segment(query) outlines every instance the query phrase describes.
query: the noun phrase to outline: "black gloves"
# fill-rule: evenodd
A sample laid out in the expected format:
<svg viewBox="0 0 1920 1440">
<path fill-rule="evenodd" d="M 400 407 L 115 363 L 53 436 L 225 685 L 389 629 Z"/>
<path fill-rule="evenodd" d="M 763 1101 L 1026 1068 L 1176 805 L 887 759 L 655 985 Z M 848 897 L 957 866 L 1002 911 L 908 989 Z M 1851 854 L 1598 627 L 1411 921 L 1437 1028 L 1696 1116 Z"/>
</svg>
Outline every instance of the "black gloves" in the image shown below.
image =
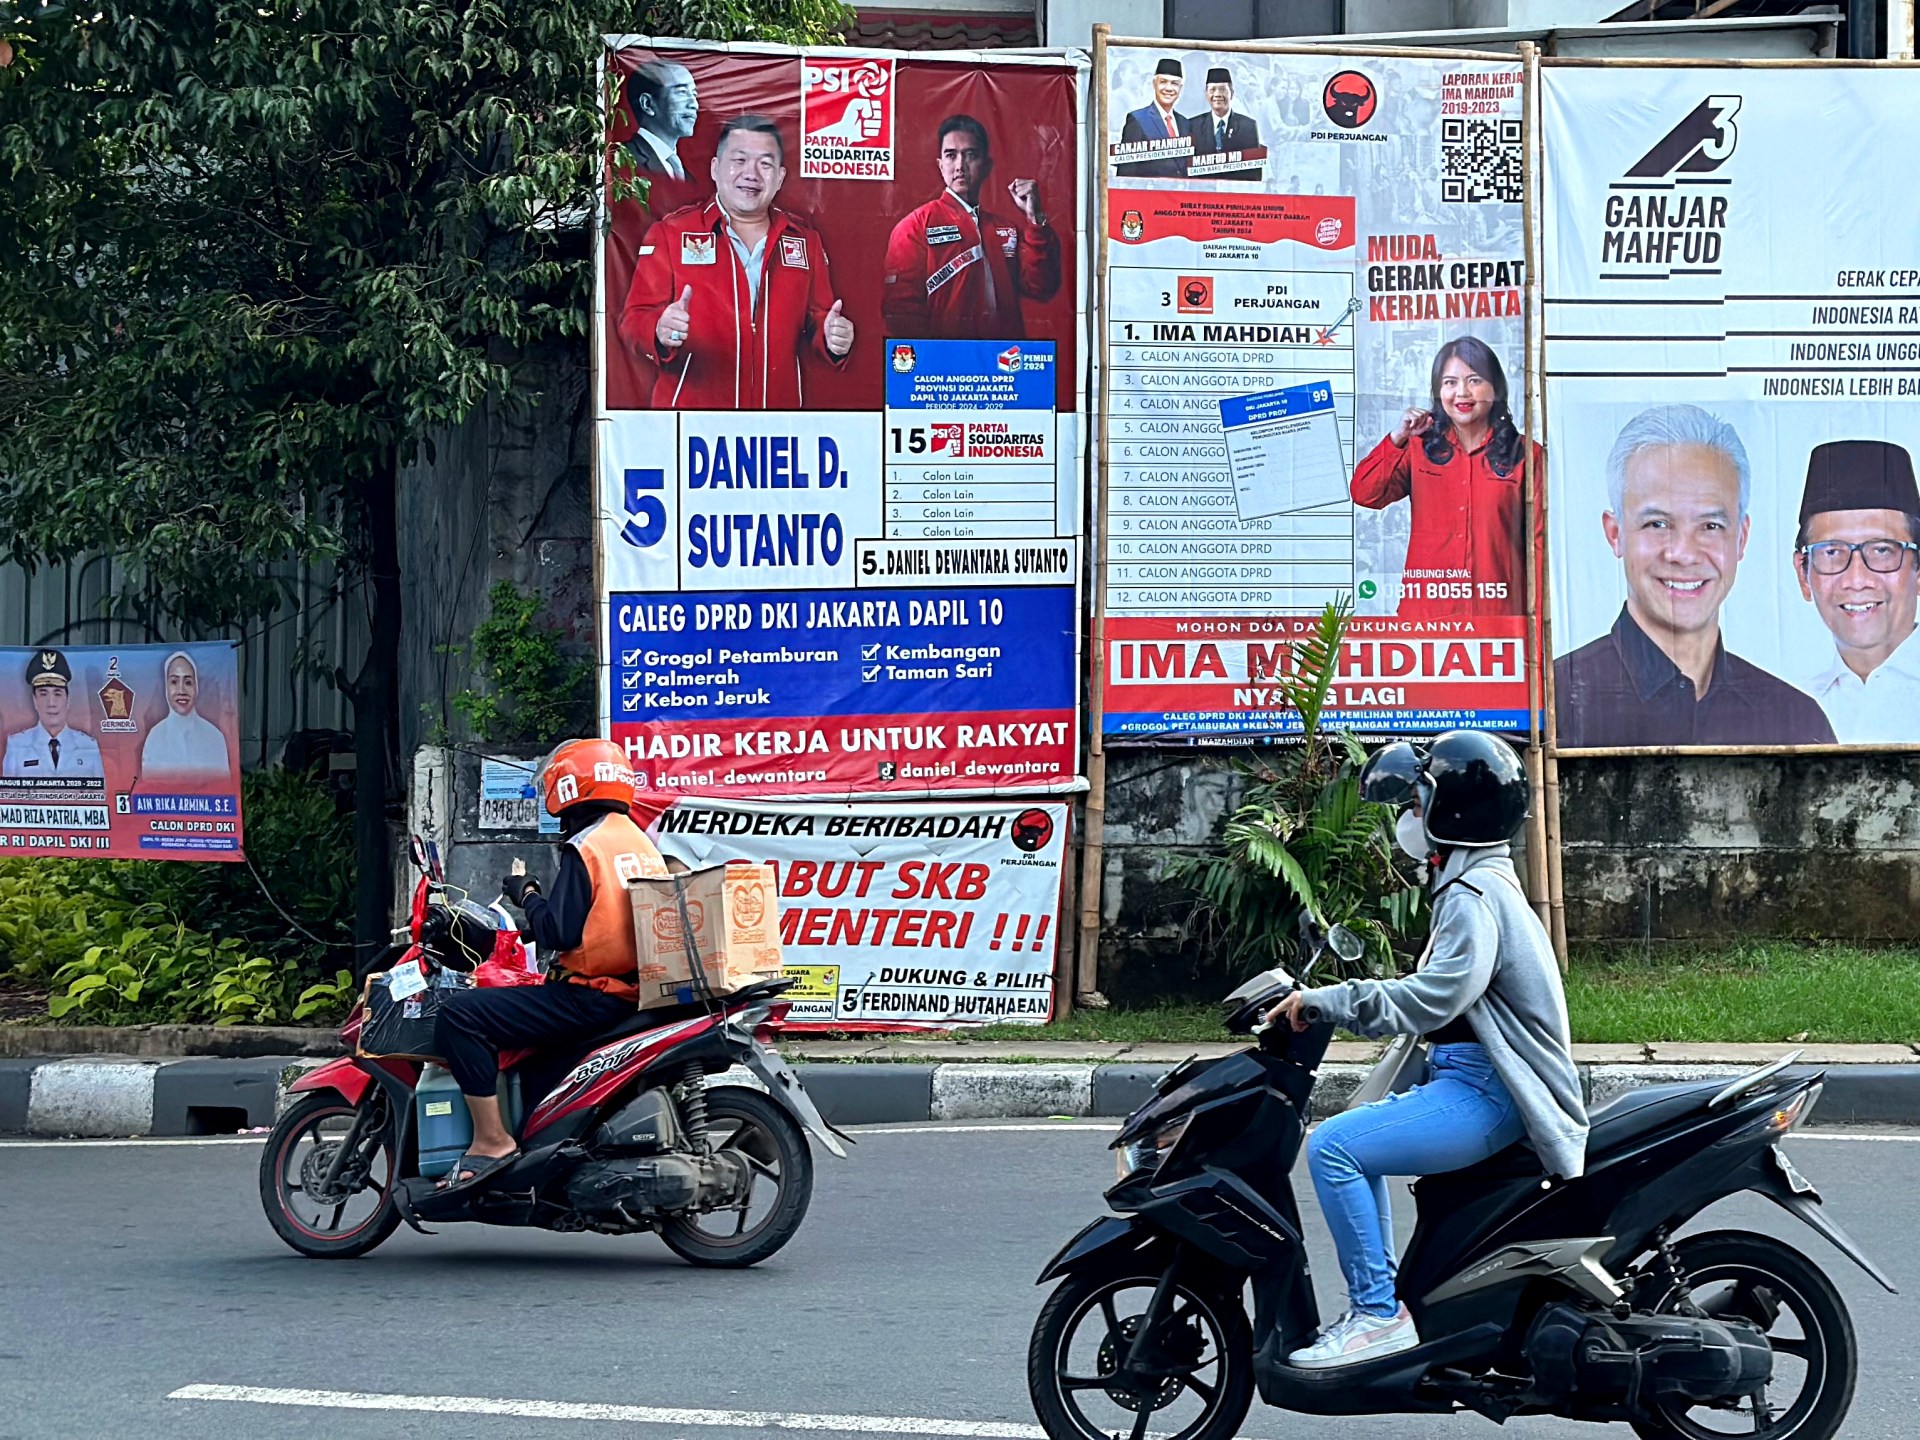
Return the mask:
<svg viewBox="0 0 1920 1440">
<path fill-rule="evenodd" d="M 539 882 L 532 876 L 527 874 L 511 874 L 502 879 L 501 885 L 504 896 L 518 908 L 524 909 L 527 894 L 540 892 Z"/>
</svg>

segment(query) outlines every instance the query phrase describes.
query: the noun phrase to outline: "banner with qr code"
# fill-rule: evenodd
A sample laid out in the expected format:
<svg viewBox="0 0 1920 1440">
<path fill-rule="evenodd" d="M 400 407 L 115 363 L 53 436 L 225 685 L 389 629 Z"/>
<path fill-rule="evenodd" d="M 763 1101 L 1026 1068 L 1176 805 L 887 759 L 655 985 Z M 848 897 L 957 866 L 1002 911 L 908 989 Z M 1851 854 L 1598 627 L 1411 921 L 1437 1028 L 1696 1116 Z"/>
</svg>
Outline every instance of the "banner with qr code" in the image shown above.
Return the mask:
<svg viewBox="0 0 1920 1440">
<path fill-rule="evenodd" d="M 1105 453 L 1103 734 L 1118 743 L 1289 733 L 1299 722 L 1274 684 L 1325 603 L 1349 597 L 1356 612 L 1332 700 L 1335 722 L 1366 734 L 1528 728 L 1528 594 L 1524 513 L 1522 144 L 1523 72 L 1517 61 L 1173 49 L 1158 41 L 1112 41 L 1107 48 L 1106 357 L 1110 421 Z"/>
</svg>

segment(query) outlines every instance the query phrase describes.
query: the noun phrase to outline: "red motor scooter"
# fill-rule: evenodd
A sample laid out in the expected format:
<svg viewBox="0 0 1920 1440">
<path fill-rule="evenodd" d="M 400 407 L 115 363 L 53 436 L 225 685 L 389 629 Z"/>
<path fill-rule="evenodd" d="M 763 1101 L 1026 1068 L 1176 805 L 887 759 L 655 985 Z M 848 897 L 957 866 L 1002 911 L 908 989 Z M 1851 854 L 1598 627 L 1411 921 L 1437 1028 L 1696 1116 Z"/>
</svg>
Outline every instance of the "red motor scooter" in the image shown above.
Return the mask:
<svg viewBox="0 0 1920 1440">
<path fill-rule="evenodd" d="M 775 980 L 699 1004 L 642 1012 L 566 1052 L 515 1051 L 502 1053 L 502 1111 L 522 1148 L 519 1158 L 481 1183 L 448 1190 L 421 1170 L 416 1098 L 425 1064 L 411 1059 L 348 1056 L 320 1066 L 296 1080 L 261 1157 L 260 1188 L 267 1219 L 286 1244 L 310 1258 L 352 1258 L 373 1250 L 404 1221 L 426 1234 L 425 1223 L 467 1222 L 621 1234 L 657 1231 L 672 1250 L 696 1266 L 745 1267 L 768 1258 L 788 1242 L 808 1212 L 813 1176 L 807 1133 L 842 1158 L 841 1135 L 824 1121 L 794 1074 L 768 1042 L 790 1007 L 778 997 L 792 982 Z M 430 970 L 458 958 L 442 952 L 465 903 L 449 894 L 436 853 L 414 841 L 419 870 L 409 945 L 394 952 L 398 962 L 422 958 Z M 358 1002 L 340 1033 L 355 1049 L 366 1015 Z M 540 1097 L 523 1114 L 522 1097 Z"/>
</svg>

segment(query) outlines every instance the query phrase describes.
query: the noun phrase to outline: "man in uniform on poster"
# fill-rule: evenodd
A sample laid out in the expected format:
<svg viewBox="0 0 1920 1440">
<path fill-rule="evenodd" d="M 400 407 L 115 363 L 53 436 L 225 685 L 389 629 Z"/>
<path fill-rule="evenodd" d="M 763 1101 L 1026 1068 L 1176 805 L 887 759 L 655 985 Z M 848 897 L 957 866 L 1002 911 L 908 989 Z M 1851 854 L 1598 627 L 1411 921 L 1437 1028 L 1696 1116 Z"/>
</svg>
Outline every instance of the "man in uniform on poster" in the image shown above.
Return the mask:
<svg viewBox="0 0 1920 1440">
<path fill-rule="evenodd" d="M 1258 125 L 1250 116 L 1232 110 L 1233 88 L 1230 71 L 1224 67 L 1212 67 L 1207 72 L 1205 91 L 1209 109 L 1188 122 L 1188 132 L 1192 139 L 1195 158 L 1234 151 L 1244 151 L 1260 147 Z M 1260 179 L 1262 168 L 1256 167 L 1206 172 L 1208 179 Z"/>
<path fill-rule="evenodd" d="M 97 740 L 68 724 L 72 670 L 63 653 L 55 649 L 35 650 L 24 674 L 38 722 L 7 737 L 0 775 L 10 779 L 100 779 L 104 774 Z"/>
<path fill-rule="evenodd" d="M 987 131 L 975 117 L 958 113 L 942 122 L 937 137 L 938 167 L 946 187 L 939 196 L 909 213 L 893 227 L 886 254 L 883 308 L 890 336 L 1005 340 L 1026 338 L 1021 301 L 1046 302 L 1058 292 L 1061 281 L 1061 241 L 1050 225 L 1034 178 L 1013 178 L 1006 189 L 1019 214 L 1017 219 L 985 208 L 982 194 L 993 167 Z"/>
<path fill-rule="evenodd" d="M 1122 145 L 1183 138 L 1187 136 L 1191 117 L 1178 114 L 1174 108 L 1184 87 L 1184 67 L 1178 59 L 1167 57 L 1158 61 L 1153 80 L 1154 102 L 1126 114 L 1120 139 Z M 1132 160 L 1116 165 L 1115 173 L 1121 176 L 1140 178 L 1180 178 L 1186 174 L 1188 154 L 1183 152 L 1163 158 Z"/>
<path fill-rule="evenodd" d="M 1720 610 L 1733 586 L 1749 532 L 1750 469 L 1744 445 L 1730 425 L 1694 405 L 1665 405 L 1643 410 L 1622 429 L 1607 459 L 1609 508 L 1602 518 L 1603 533 L 1623 567 L 1628 597 L 1611 631 L 1555 662 L 1557 745 L 1562 748 L 1832 744 L 1835 731 L 1812 697 L 1726 650 L 1720 632 Z"/>
<path fill-rule="evenodd" d="M 628 106 L 636 123 L 636 134 L 625 142 L 625 148 L 638 171 L 684 180 L 688 177 L 677 150 L 678 142 L 691 136 L 698 118 L 697 88 L 689 70 L 682 64 L 658 60 L 644 63 L 628 76 L 625 89 Z"/>
<path fill-rule="evenodd" d="M 619 327 L 625 341 L 658 368 L 650 403 L 653 409 L 802 409 L 805 405 L 802 363 L 807 352 L 837 368 L 844 367 L 854 343 L 854 327 L 833 291 L 824 245 L 815 229 L 772 204 L 786 176 L 783 139 L 775 122 L 758 114 L 732 118 L 721 131 L 711 169 L 716 195 L 703 205 L 688 205 L 653 224 L 644 235 Z"/>
<path fill-rule="evenodd" d="M 1920 642 L 1913 642 L 1920 591 L 1920 496 L 1909 451 L 1883 440 L 1848 440 L 1824 443 L 1811 451 L 1793 559 L 1802 596 L 1812 602 L 1833 637 L 1836 651 L 1831 663 L 1812 678 L 1807 687 L 1822 706 L 1842 744 L 1879 744 L 1920 742 Z"/>
</svg>

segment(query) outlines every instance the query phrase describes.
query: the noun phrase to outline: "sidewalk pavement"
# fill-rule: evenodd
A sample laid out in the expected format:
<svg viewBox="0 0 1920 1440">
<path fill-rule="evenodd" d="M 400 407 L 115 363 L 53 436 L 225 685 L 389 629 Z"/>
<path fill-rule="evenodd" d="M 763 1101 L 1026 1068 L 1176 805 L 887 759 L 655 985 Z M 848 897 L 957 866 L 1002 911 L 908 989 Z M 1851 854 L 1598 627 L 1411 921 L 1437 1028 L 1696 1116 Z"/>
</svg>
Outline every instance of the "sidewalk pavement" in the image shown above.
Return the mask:
<svg viewBox="0 0 1920 1440">
<path fill-rule="evenodd" d="M 1150 1096 L 1157 1079 L 1188 1056 L 1214 1057 L 1245 1048 L 1234 1043 L 1110 1044 L 1058 1041 L 983 1042 L 892 1036 L 845 1040 L 788 1039 L 780 1046 L 829 1121 L 844 1125 L 980 1120 L 1124 1117 Z M 293 1078 L 320 1062 L 310 1044 L 288 1043 L 280 1054 L 153 1058 L 158 1043 L 150 1032 L 136 1041 L 149 1055 L 94 1053 L 0 1059 L 0 1133 L 48 1136 L 182 1136 L 233 1133 L 271 1125 Z M 1645 1085 L 1733 1077 L 1800 1049 L 1802 1069 L 1824 1068 L 1828 1080 L 1815 1117 L 1818 1125 L 1920 1126 L 1920 1052 L 1908 1045 L 1576 1045 L 1575 1053 L 1592 1108 Z M 1323 1116 L 1341 1108 L 1367 1071 L 1379 1046 L 1350 1042 L 1331 1045 L 1314 1093 L 1314 1113 Z M 751 1083 L 742 1072 L 732 1072 L 719 1083 Z"/>
</svg>

